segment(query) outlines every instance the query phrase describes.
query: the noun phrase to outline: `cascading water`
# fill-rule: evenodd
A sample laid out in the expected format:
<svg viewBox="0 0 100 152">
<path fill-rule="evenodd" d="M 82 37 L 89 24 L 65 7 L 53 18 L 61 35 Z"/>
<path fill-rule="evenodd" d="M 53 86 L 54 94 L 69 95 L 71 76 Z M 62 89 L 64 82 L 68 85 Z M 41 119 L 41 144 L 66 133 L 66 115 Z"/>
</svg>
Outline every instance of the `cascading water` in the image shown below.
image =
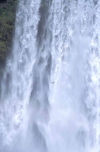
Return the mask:
<svg viewBox="0 0 100 152">
<path fill-rule="evenodd" d="M 20 0 L 16 17 L 16 27 L 11 56 L 7 60 L 6 66 L 2 80 L 0 90 L 0 152 L 100 152 L 100 49 L 100 1 L 98 0 L 24 0 Z"/>
</svg>

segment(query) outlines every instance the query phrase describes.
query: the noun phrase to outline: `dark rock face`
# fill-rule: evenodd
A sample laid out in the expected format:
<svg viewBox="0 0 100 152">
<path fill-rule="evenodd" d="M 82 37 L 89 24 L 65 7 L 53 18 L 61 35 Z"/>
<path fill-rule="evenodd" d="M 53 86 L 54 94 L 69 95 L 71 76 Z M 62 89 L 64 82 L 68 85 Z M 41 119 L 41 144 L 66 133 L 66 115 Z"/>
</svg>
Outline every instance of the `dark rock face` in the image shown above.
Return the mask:
<svg viewBox="0 0 100 152">
<path fill-rule="evenodd" d="M 19 0 L 0 0 L 0 65 L 5 63 L 6 59 L 7 55 L 8 56 L 11 49 L 12 42 L 13 30 L 14 32 L 15 18 L 16 11 L 17 1 Z"/>
<path fill-rule="evenodd" d="M 6 3 L 8 1 L 6 0 L 0 0 L 0 3 Z"/>
</svg>

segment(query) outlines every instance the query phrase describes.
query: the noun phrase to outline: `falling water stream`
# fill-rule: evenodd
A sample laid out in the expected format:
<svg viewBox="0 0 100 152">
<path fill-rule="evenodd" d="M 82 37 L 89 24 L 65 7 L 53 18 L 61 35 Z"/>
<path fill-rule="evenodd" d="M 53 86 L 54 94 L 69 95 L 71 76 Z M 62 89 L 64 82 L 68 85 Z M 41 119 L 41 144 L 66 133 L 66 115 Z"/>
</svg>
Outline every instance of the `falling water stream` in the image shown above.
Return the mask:
<svg viewBox="0 0 100 152">
<path fill-rule="evenodd" d="M 16 26 L 11 55 L 7 59 L 6 65 L 0 86 L 0 152 L 100 152 L 100 0 L 19 0 L 18 10 L 16 16 Z"/>
</svg>

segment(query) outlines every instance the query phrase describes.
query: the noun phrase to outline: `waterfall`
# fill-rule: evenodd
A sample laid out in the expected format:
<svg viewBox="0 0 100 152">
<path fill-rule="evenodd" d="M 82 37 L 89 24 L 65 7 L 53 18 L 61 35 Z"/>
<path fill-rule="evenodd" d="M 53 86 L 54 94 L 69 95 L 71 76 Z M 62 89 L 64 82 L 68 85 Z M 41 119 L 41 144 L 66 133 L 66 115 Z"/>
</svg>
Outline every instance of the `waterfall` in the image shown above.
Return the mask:
<svg viewBox="0 0 100 152">
<path fill-rule="evenodd" d="M 6 62 L 6 66 L 0 84 L 0 152 L 100 152 L 100 33 L 100 0 L 19 0 L 18 10 L 16 14 L 16 23 L 15 32 L 13 40 L 13 44 L 11 53 Z"/>
</svg>

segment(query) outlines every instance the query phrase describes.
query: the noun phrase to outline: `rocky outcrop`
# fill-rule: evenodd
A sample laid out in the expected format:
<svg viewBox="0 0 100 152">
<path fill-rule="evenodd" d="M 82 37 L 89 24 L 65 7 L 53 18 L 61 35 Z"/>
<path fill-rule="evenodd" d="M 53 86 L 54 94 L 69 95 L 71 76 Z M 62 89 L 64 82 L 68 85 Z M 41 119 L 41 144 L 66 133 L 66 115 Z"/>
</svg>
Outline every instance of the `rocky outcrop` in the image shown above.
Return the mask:
<svg viewBox="0 0 100 152">
<path fill-rule="evenodd" d="M 1 3 L 0 4 L 0 64 L 4 64 L 7 56 L 9 53 L 11 49 L 12 37 L 14 29 L 15 22 L 15 18 L 17 5 L 18 0 L 8 0 L 4 3 L 5 2 Z"/>
</svg>

